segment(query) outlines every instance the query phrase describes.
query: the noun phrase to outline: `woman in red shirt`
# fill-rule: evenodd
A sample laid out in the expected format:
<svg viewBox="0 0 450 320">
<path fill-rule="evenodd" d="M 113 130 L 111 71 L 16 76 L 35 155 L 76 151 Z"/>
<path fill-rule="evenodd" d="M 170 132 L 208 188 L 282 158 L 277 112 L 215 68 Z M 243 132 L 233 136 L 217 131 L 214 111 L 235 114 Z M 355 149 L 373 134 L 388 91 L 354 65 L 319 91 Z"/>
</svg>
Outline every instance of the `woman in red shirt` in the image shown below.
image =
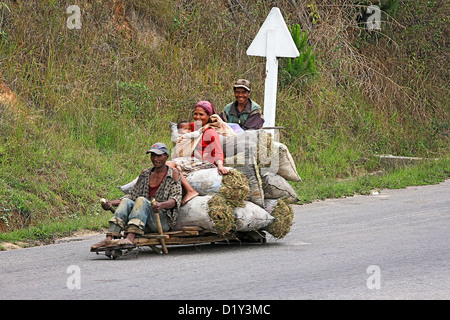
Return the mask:
<svg viewBox="0 0 450 320">
<path fill-rule="evenodd" d="M 219 174 L 227 174 L 228 170 L 223 166 L 224 160 L 224 154 L 220 142 L 219 133 L 214 129 L 209 127 L 203 130 L 203 134 L 201 140 L 196 147 L 194 151 L 193 156 L 199 159 L 210 162 L 217 166 Z M 194 128 L 201 124 L 202 127 L 209 123 L 211 115 L 216 113 L 211 103 L 207 101 L 200 101 L 195 107 L 193 116 L 195 121 L 190 125 L 193 131 L 199 128 Z"/>
<path fill-rule="evenodd" d="M 185 158 L 180 158 L 167 162 L 168 165 L 174 168 L 178 168 L 181 172 L 181 183 L 187 193 L 183 198 L 182 205 L 199 194 L 194 190 L 184 176 L 183 171 L 193 172 L 196 169 L 216 167 L 220 175 L 226 174 L 230 171 L 224 167 L 224 154 L 221 146 L 218 132 L 214 129 L 209 127 L 204 128 L 210 121 L 211 115 L 216 114 L 214 108 L 210 102 L 206 101 L 201 101 L 196 104 L 193 115 L 195 121 L 191 123 L 191 127 L 192 131 L 200 129 L 200 125 L 203 129 L 203 133 L 201 138 L 194 150 L 190 158 L 190 160 Z M 187 170 L 183 170 L 185 166 Z"/>
</svg>

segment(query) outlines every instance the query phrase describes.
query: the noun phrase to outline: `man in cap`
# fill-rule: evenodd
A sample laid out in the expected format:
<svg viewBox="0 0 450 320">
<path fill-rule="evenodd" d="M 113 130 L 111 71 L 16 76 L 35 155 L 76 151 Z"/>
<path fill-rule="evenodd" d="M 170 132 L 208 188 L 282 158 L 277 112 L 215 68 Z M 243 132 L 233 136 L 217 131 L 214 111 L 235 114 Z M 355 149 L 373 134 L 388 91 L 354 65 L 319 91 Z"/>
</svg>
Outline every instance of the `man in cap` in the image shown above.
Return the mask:
<svg viewBox="0 0 450 320">
<path fill-rule="evenodd" d="M 262 108 L 255 102 L 250 99 L 251 85 L 250 81 L 243 79 L 238 79 L 234 84 L 233 88 L 236 100 L 224 107 L 224 111 L 219 114 L 223 121 L 229 123 L 238 123 L 243 130 L 255 129 L 256 130 L 261 128 L 264 122 L 262 114 Z"/>
<path fill-rule="evenodd" d="M 117 206 L 113 217 L 109 220 L 110 226 L 109 230 L 106 235 L 106 239 L 92 246 L 92 248 L 96 248 L 111 244 L 114 238 L 121 238 L 121 232 L 124 231 L 127 235 L 125 239 L 118 240 L 116 244 L 134 246 L 133 242 L 136 235 L 141 235 L 145 233 L 153 233 L 158 232 L 155 216 L 156 211 L 159 215 L 162 226 L 164 232 L 169 231 L 175 224 L 182 197 L 182 190 L 179 172 L 167 166 L 166 162 L 169 156 L 169 151 L 167 147 L 164 143 L 155 143 L 146 153 L 150 153 L 153 168 L 143 170 L 134 186 L 127 195 L 118 200 L 102 202 L 102 208 L 105 210 L 111 210 L 113 206 Z M 155 202 L 151 203 L 154 198 Z"/>
</svg>

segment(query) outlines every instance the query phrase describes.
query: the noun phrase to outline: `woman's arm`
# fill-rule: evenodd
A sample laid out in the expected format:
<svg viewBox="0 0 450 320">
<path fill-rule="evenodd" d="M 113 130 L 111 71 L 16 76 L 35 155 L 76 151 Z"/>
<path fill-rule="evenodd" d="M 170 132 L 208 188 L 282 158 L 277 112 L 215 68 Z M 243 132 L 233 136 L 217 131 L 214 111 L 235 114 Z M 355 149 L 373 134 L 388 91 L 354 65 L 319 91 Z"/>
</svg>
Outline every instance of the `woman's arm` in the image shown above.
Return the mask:
<svg viewBox="0 0 450 320">
<path fill-rule="evenodd" d="M 211 129 L 205 131 L 203 138 L 206 143 L 208 143 L 203 152 L 203 159 L 213 163 L 218 167 L 219 174 L 227 174 L 229 170 L 223 166 L 224 158 L 224 154 L 222 148 L 220 144 L 220 139 L 218 134 L 215 130 L 211 128 Z"/>
</svg>

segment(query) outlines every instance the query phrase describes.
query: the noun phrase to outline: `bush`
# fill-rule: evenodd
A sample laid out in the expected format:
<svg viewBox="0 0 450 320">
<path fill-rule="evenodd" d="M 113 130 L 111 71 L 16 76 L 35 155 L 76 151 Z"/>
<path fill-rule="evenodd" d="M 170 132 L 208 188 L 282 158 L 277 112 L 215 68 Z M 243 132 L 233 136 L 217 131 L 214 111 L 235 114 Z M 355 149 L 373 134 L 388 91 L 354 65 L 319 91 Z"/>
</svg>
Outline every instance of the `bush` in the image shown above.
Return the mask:
<svg viewBox="0 0 450 320">
<path fill-rule="evenodd" d="M 281 76 L 280 83 L 283 86 L 288 85 L 292 83 L 297 79 L 299 79 L 303 82 L 305 82 L 313 77 L 317 73 L 315 61 L 315 55 L 312 51 L 312 49 L 309 45 L 307 39 L 308 35 L 307 31 L 302 32 L 299 24 L 290 27 L 290 31 L 294 41 L 300 54 L 300 56 L 296 58 L 289 58 L 285 60 L 283 70 L 285 72 L 281 72 Z"/>
</svg>

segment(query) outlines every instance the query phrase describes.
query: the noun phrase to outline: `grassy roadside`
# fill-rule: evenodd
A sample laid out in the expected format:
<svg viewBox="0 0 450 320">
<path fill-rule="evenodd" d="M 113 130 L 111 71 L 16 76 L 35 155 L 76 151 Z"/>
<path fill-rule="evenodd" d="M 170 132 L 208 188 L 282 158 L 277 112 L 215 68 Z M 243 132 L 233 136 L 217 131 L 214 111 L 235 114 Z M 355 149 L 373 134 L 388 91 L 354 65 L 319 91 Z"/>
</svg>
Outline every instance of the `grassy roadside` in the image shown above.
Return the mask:
<svg viewBox="0 0 450 320">
<path fill-rule="evenodd" d="M 102 230 L 109 216 L 99 211 L 98 198 L 119 198 L 119 186 L 131 180 L 150 163 L 144 152 L 155 141 L 170 143 L 167 122 L 189 119 L 192 105 L 199 100 L 210 100 L 219 111 L 233 99 L 231 84 L 238 77 L 250 78 L 253 88 L 252 98 L 259 103 L 263 103 L 265 59 L 248 56 L 244 53 L 270 10 L 270 2 L 244 0 L 233 6 L 234 1 L 179 1 L 157 0 L 149 2 L 138 0 L 92 1 L 80 0 L 83 26 L 80 30 L 69 30 L 66 25 L 66 3 L 61 1 L 5 1 L 7 7 L 0 8 L 0 241 L 48 242 L 82 229 Z M 280 83 L 277 100 L 277 125 L 286 127 L 281 137 L 293 156 L 304 183 L 293 184 L 303 204 L 319 199 L 369 193 L 373 189 L 393 188 L 437 182 L 449 177 L 449 107 L 446 39 L 448 2 L 399 1 L 397 14 L 384 22 L 382 32 L 370 33 L 357 25 L 354 16 L 361 8 L 348 0 L 339 0 L 332 6 L 317 2 L 317 6 L 307 6 L 313 1 L 276 1 L 288 25 L 301 24 L 308 32 L 308 42 L 316 53 L 317 75 L 306 82 L 301 77 L 285 81 L 286 73 L 280 70 Z M 439 162 L 374 174 L 383 168 L 370 158 L 374 153 L 446 159 Z M 11 89 L 13 104 L 5 103 L 5 86 Z"/>
<path fill-rule="evenodd" d="M 353 196 L 358 194 L 363 195 L 368 195 L 374 190 L 381 192 L 382 189 L 400 189 L 409 186 L 415 186 L 433 184 L 437 184 L 450 178 L 450 159 L 426 161 L 419 164 L 385 171 L 380 171 L 376 174 L 366 175 L 354 178 L 334 180 L 326 179 L 308 182 L 308 177 L 304 177 L 302 183 L 292 183 L 299 196 L 300 201 L 296 204 L 303 205 L 318 200 Z M 44 220 L 35 226 L 0 234 L 0 250 L 6 250 L 5 243 L 11 243 L 21 247 L 26 247 L 52 243 L 58 238 L 70 236 L 79 231 L 94 231 L 103 232 L 107 227 L 111 213 L 102 211 L 99 205 L 93 204 L 89 214 L 80 214 L 49 219 L 48 221 Z"/>
</svg>

